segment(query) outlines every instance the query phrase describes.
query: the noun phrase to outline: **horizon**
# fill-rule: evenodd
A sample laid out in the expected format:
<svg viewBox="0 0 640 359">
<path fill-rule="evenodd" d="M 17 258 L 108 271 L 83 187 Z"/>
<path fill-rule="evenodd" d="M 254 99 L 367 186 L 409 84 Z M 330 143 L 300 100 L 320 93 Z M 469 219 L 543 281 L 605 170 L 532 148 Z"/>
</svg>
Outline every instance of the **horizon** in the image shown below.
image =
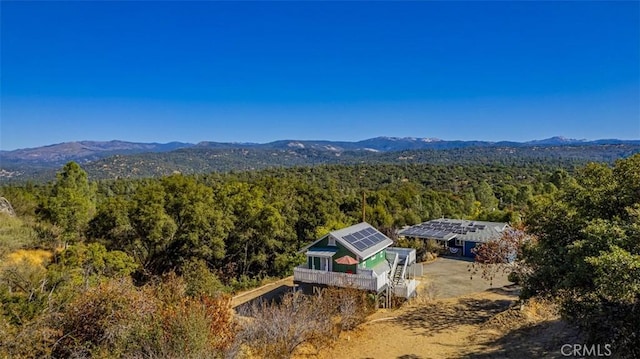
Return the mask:
<svg viewBox="0 0 640 359">
<path fill-rule="evenodd" d="M 640 140 L 640 2 L 518 3 L 442 3 L 438 2 L 362 3 L 275 2 L 239 3 L 215 2 L 53 2 L 4 2 L 1 17 L 0 150 L 7 151 L 78 141 L 185 142 L 265 143 L 287 139 L 303 141 L 325 140 L 354 142 L 377 137 L 437 138 L 448 141 L 526 142 L 560 136 L 591 141 L 602 139 Z"/>
<path fill-rule="evenodd" d="M 46 144 L 41 146 L 17 148 L 8 150 L 0 149 L 0 152 L 8 152 L 33 149 L 56 146 L 71 143 L 94 142 L 99 143 L 120 142 L 142 144 L 155 144 L 164 145 L 174 143 L 197 145 L 203 143 L 211 143 L 232 144 L 241 145 L 245 144 L 250 145 L 262 145 L 277 142 L 295 141 L 306 142 L 340 142 L 355 143 L 363 141 L 376 139 L 421 140 L 431 140 L 435 142 L 479 142 L 496 143 L 507 142 L 525 144 L 549 140 L 562 140 L 579 142 L 608 141 L 640 141 L 640 139 L 631 139 L 607 138 L 581 139 L 568 137 L 566 136 L 558 135 L 545 138 L 531 139 L 523 141 L 517 141 L 506 139 L 491 141 L 480 139 L 460 140 L 462 139 L 445 139 L 430 137 L 423 137 L 407 136 L 403 137 L 391 136 L 380 136 L 369 138 L 350 140 L 316 139 L 295 139 L 291 138 L 279 139 L 267 142 L 224 142 L 205 140 L 197 142 L 172 141 L 164 142 L 153 141 L 149 142 L 143 142 L 127 141 L 118 139 L 104 140 L 94 140 L 90 139 L 69 141 Z"/>
</svg>

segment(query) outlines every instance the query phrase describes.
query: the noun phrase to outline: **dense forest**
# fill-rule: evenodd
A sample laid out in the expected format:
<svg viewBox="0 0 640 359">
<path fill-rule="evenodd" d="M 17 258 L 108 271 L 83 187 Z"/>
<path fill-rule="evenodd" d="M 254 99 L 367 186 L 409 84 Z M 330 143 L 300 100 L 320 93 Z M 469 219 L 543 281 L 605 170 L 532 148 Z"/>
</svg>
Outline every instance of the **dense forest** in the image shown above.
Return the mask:
<svg viewBox="0 0 640 359">
<path fill-rule="evenodd" d="M 191 351 L 196 358 L 203 348 L 219 354 L 231 345 L 233 331 L 228 318 L 220 314 L 229 303 L 225 294 L 255 286 L 266 278 L 287 276 L 302 259 L 298 251 L 309 242 L 331 230 L 362 221 L 362 207 L 367 221 L 393 238 L 396 229 L 430 219 L 444 217 L 500 221 L 526 225 L 540 240 L 526 252 L 534 274 L 523 280 L 526 295 L 573 293 L 575 300 L 567 302 L 567 317 L 587 324 L 594 320 L 590 310 L 632 310 L 637 319 L 639 251 L 640 154 L 614 164 L 592 164 L 574 170 L 572 166 L 542 163 L 444 164 L 405 163 L 399 164 L 328 165 L 189 175 L 176 174 L 158 178 L 89 181 L 87 173 L 73 161 L 62 167 L 53 183 L 3 186 L 0 193 L 12 203 L 17 216 L 2 215 L 0 229 L 0 355 L 65 357 L 75 353 L 104 356 L 117 349 L 117 355 L 151 356 Z M 185 317 L 203 326 L 206 339 L 177 342 L 180 331 L 190 333 Z M 624 286 L 612 286 L 605 278 L 618 270 L 628 273 L 614 278 Z M 618 326 L 625 328 L 625 317 L 615 316 Z M 633 344 L 638 335 L 623 330 Z M 162 327 L 151 328 L 158 320 Z M 107 315 L 115 311 L 123 317 Z"/>
<path fill-rule="evenodd" d="M 123 154 L 102 158 L 82 158 L 81 164 L 91 179 L 99 180 L 117 178 L 143 178 L 167 176 L 176 173 L 188 175 L 214 172 L 249 171 L 277 168 L 339 164 L 346 165 L 408 164 L 459 165 L 467 166 L 500 164 L 505 166 L 548 165 L 570 168 L 593 161 L 611 163 L 617 159 L 627 157 L 640 152 L 640 144 L 632 141 L 617 143 L 592 143 L 559 145 L 543 144 L 539 145 L 527 144 L 480 144 L 473 142 L 457 144 L 454 148 L 408 149 L 385 151 L 363 150 L 328 150 L 324 148 L 309 148 L 283 147 L 267 148 L 257 147 L 199 146 L 175 150 L 167 152 Z M 4 158 L 0 167 L 0 183 L 16 183 L 28 181 L 46 182 L 54 179 L 58 165 L 51 167 L 56 161 L 35 162 L 22 159 L 18 161 Z M 39 155 L 28 157 L 38 159 Z"/>
</svg>

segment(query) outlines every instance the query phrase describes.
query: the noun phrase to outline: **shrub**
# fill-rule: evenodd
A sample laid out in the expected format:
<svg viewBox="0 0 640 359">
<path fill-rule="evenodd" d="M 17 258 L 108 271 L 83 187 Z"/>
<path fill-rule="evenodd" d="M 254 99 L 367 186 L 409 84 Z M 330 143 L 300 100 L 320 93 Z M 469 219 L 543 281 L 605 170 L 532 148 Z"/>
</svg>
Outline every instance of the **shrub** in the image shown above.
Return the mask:
<svg viewBox="0 0 640 359">
<path fill-rule="evenodd" d="M 339 328 L 342 330 L 351 330 L 363 323 L 368 315 L 375 311 L 375 302 L 370 299 L 365 292 L 354 288 L 328 288 L 320 294 L 321 305 L 325 313 L 338 316 L 339 320 Z"/>
<path fill-rule="evenodd" d="M 25 358 L 41 358 L 51 356 L 51 349 L 56 341 L 60 336 L 59 330 L 51 327 L 46 316 L 27 322 L 23 323 L 19 326 L 11 325 L 4 317 L 0 315 L 0 358 L 14 358 L 18 359 Z"/>
<path fill-rule="evenodd" d="M 507 278 L 510 282 L 517 284 L 521 283 L 520 282 L 520 275 L 516 272 L 510 272 Z"/>
<path fill-rule="evenodd" d="M 106 349 L 113 351 L 113 355 L 120 355 L 124 352 L 133 350 L 130 346 L 139 342 L 137 336 L 140 332 L 140 325 L 150 323 L 159 303 L 145 292 L 134 287 L 130 281 L 122 279 L 109 281 L 92 288 L 80 295 L 69 305 L 61 316 L 59 324 L 62 335 L 53 351 L 54 356 L 65 357 L 88 354 L 93 352 L 98 353 Z"/>
<path fill-rule="evenodd" d="M 289 358 L 297 347 L 306 343 L 315 346 L 326 341 L 333 336 L 333 325 L 331 317 L 325 311 L 326 306 L 322 305 L 320 297 L 307 297 L 297 292 L 287 294 L 282 300 L 281 304 L 273 303 L 268 304 L 263 302 L 250 307 L 242 314 L 251 317 L 243 326 L 239 333 L 235 348 L 238 352 L 243 345 L 249 348 L 253 354 L 263 358 Z"/>
<path fill-rule="evenodd" d="M 233 341 L 235 333 L 230 305 L 230 297 L 222 295 L 214 298 L 204 295 L 193 297 L 186 296 L 184 291 L 185 285 L 183 279 L 171 273 L 159 285 L 137 288 L 128 280 L 110 280 L 90 289 L 70 303 L 59 319 L 58 326 L 60 334 L 52 352 L 55 357 L 79 357 L 83 356 L 102 357 L 139 357 L 198 358 L 221 357 Z"/>
<path fill-rule="evenodd" d="M 365 321 L 368 314 L 375 310 L 375 298 L 371 298 L 364 292 L 356 289 L 346 288 L 329 288 L 314 296 L 305 296 L 299 292 L 286 294 L 280 304 L 274 303 L 257 303 L 245 310 L 242 314 L 249 317 L 245 322 L 238 336 L 235 348 L 236 355 L 242 345 L 247 347 L 253 355 L 266 358 L 289 358 L 299 346 L 306 344 L 317 347 L 333 340 L 340 331 L 353 329 Z"/>
<path fill-rule="evenodd" d="M 182 276 L 186 283 L 186 294 L 192 296 L 198 296 L 204 294 L 210 296 L 215 296 L 224 291 L 228 290 L 222 283 L 216 274 L 212 273 L 209 269 L 205 261 L 200 259 L 188 261 L 182 268 Z"/>
</svg>

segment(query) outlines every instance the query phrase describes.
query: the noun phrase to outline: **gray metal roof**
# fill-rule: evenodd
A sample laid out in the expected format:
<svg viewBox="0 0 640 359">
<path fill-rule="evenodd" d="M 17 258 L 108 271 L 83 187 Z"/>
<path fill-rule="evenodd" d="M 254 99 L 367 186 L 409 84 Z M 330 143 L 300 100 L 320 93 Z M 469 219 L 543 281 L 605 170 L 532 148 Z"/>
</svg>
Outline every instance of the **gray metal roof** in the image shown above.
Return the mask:
<svg viewBox="0 0 640 359">
<path fill-rule="evenodd" d="M 505 229 L 509 227 L 507 223 L 498 222 L 475 221 L 456 219 L 446 219 L 437 219 L 425 222 L 400 230 L 398 234 L 404 236 L 447 241 L 454 238 L 460 240 L 476 242 L 486 242 L 495 239 L 499 239 Z"/>
</svg>

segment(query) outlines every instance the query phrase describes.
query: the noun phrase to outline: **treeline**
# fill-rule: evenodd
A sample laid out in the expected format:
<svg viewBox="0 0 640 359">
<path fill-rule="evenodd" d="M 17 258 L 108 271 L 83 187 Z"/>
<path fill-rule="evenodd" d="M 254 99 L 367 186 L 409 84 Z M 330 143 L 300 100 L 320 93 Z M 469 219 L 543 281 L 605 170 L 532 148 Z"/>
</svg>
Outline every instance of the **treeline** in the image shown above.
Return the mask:
<svg viewBox="0 0 640 359">
<path fill-rule="evenodd" d="M 560 301 L 563 316 L 579 326 L 588 336 L 590 343 L 601 347 L 610 346 L 616 357 L 636 358 L 640 356 L 640 154 L 617 162 L 613 168 L 603 164 L 592 163 L 579 169 L 574 176 L 564 179 L 555 193 L 541 196 L 532 202 L 526 217 L 527 231 L 538 238 L 523 249 L 523 258 L 528 267 L 527 273 L 523 278 L 523 297 L 542 296 L 555 298 Z"/>
<path fill-rule="evenodd" d="M 3 186 L 0 194 L 11 201 L 18 217 L 0 216 L 0 355 L 15 357 L 109 356 L 109 350 L 119 350 L 114 355 L 218 357 L 233 349 L 234 326 L 226 315 L 229 308 L 227 293 L 259 284 L 262 278 L 285 276 L 302 260 L 299 249 L 326 232 L 361 221 L 363 204 L 367 221 L 391 236 L 401 226 L 440 217 L 518 222 L 522 220 L 540 240 L 528 250 L 526 260 L 533 269 L 531 276 L 523 280 L 526 295 L 550 294 L 565 298 L 567 316 L 595 330 L 594 339 L 605 333 L 622 345 L 637 343 L 637 333 L 629 323 L 637 323 L 638 279 L 638 225 L 640 154 L 610 166 L 595 163 L 572 172 L 548 165 L 362 165 L 346 166 L 340 165 L 187 176 L 177 174 L 157 179 L 89 181 L 87 174 L 76 162 L 65 165 L 50 185 Z M 615 324 L 624 330 L 610 333 Z"/>
<path fill-rule="evenodd" d="M 474 166 L 478 165 L 519 166 L 549 166 L 571 168 L 593 162 L 613 163 L 617 158 L 624 158 L 640 152 L 640 145 L 635 143 L 610 144 L 548 145 L 535 146 L 509 145 L 482 146 L 477 144 L 469 147 L 378 152 L 360 150 L 337 152 L 322 149 L 304 148 L 205 148 L 195 147 L 160 153 L 146 153 L 114 156 L 86 163 L 84 168 L 92 179 L 133 178 L 143 178 L 167 176 L 177 172 L 188 175 L 215 172 L 225 173 L 231 171 L 253 171 L 271 168 L 286 168 L 298 166 L 345 165 L 365 164 L 369 165 L 388 164 L 392 165 L 419 164 Z M 9 171 L 0 177 L 0 182 L 22 182 L 29 180 L 44 182 L 52 180 L 55 176 L 55 170 L 46 164 L 4 161 L 2 169 Z"/>
<path fill-rule="evenodd" d="M 578 169 L 573 175 L 560 178 L 555 191 L 536 196 L 530 201 L 524 217 L 523 230 L 508 231 L 501 239 L 483 244 L 476 248 L 476 260 L 472 267 L 472 273 L 480 273 L 482 277 L 490 280 L 500 270 L 508 271 L 510 280 L 522 285 L 521 298 L 526 300 L 532 297 L 543 297 L 559 303 L 563 317 L 580 328 L 589 342 L 581 343 L 582 355 L 601 355 L 601 349 L 617 358 L 640 358 L 640 199 L 640 154 L 616 161 L 614 166 L 598 163 L 592 163 Z"/>
<path fill-rule="evenodd" d="M 68 163 L 58 174 L 55 182 L 45 185 L 4 186 L 0 194 L 10 200 L 18 217 L 0 216 L 0 356 L 17 357 L 121 356 L 160 357 L 220 357 L 247 341 L 261 346 L 252 349 L 264 353 L 274 350 L 264 326 L 249 326 L 234 339 L 237 329 L 225 313 L 229 313 L 228 293 L 260 284 L 262 279 L 289 275 L 292 267 L 304 260 L 297 251 L 325 232 L 361 221 L 363 191 L 367 221 L 391 235 L 397 227 L 441 216 L 518 221 L 518 213 L 537 195 L 556 191 L 554 183 L 569 175 L 565 171 L 542 167 L 390 165 L 329 166 L 190 176 L 174 175 L 159 179 L 90 181 L 85 171 L 76 163 Z M 317 339 L 317 331 L 299 328 L 291 333 Z M 306 323 L 305 310 L 291 317 L 295 323 Z M 325 315 L 316 323 L 324 329 L 329 317 Z M 347 298 L 343 309 L 353 307 L 353 301 Z M 351 316 L 341 312 L 345 326 Z"/>
<path fill-rule="evenodd" d="M 202 260 L 227 285 L 238 286 L 237 281 L 250 281 L 251 277 L 284 276 L 301 259 L 296 252 L 310 241 L 331 230 L 361 221 L 364 193 L 366 220 L 391 235 L 400 227 L 439 217 L 469 218 L 518 222 L 520 212 L 536 194 L 555 192 L 556 186 L 569 173 L 540 166 L 485 166 L 387 165 L 328 166 L 192 176 L 174 175 L 159 179 L 88 181 L 86 173 L 76 163 L 69 163 L 62 170 L 53 184 L 40 186 L 4 187 L 2 192 L 13 204 L 20 216 L 34 222 L 43 247 L 50 248 L 80 243 L 101 243 L 108 250 L 119 250 L 133 258 L 139 267 L 135 272 L 136 278 L 142 281 L 182 267 L 195 260 Z"/>
</svg>

